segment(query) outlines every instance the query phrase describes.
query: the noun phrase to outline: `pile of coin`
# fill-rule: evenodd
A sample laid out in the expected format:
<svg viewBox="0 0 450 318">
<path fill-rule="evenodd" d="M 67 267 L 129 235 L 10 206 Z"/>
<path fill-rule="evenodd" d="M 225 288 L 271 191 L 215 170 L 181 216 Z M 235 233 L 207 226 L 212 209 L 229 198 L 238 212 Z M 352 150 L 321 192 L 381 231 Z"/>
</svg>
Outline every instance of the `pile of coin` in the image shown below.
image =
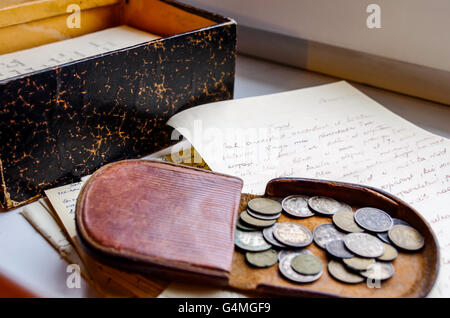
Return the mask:
<svg viewBox="0 0 450 318">
<path fill-rule="evenodd" d="M 328 257 L 328 272 L 335 279 L 342 282 L 352 284 L 363 282 L 367 279 L 385 280 L 393 276 L 395 271 L 392 263 L 398 255 L 398 250 L 411 252 L 419 250 L 425 245 L 424 237 L 414 228 L 404 221 L 391 216 L 383 210 L 372 207 L 363 207 L 355 211 L 347 204 L 329 197 L 319 196 L 292 195 L 278 201 L 267 198 L 257 198 L 249 201 L 246 211 L 240 213 L 235 234 L 235 245 L 244 252 L 247 263 L 257 268 L 269 267 L 278 263 L 280 273 L 288 280 L 299 283 L 309 283 L 321 278 L 324 266 L 321 259 L 305 248 L 313 242 L 322 249 L 326 250 Z M 332 222 L 319 224 L 312 231 L 297 222 L 277 222 L 283 211 L 287 216 L 295 219 L 319 216 L 330 217 Z"/>
</svg>

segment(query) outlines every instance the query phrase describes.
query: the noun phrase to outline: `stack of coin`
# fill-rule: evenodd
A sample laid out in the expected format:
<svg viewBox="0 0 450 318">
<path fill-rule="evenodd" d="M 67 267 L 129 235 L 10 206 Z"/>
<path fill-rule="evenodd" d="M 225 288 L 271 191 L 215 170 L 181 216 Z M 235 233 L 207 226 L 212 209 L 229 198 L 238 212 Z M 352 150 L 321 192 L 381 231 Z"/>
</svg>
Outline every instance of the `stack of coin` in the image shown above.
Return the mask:
<svg viewBox="0 0 450 318">
<path fill-rule="evenodd" d="M 281 204 L 277 201 L 265 198 L 257 198 L 248 202 L 248 206 L 246 211 L 241 212 L 239 219 L 238 227 L 245 230 L 244 227 L 248 229 L 259 229 L 268 227 L 274 224 L 281 215 L 282 209 Z"/>
<path fill-rule="evenodd" d="M 421 249 L 424 245 L 424 238 L 419 232 L 402 220 L 394 219 L 383 210 L 371 207 L 364 207 L 354 211 L 341 211 L 333 214 L 332 219 L 333 223 L 321 224 L 313 231 L 320 236 L 314 238 L 315 242 L 323 242 L 319 246 L 326 250 L 331 259 L 328 264 L 328 270 L 331 276 L 342 282 L 352 284 L 361 282 L 367 279 L 382 281 L 391 278 L 395 272 L 392 262 L 398 257 L 397 249 L 412 251 Z"/>
<path fill-rule="evenodd" d="M 424 245 L 424 238 L 418 231 L 400 219 L 391 218 L 389 214 L 377 208 L 365 207 L 355 211 L 347 204 L 329 197 L 319 196 L 292 195 L 284 198 L 281 202 L 267 198 L 259 198 L 249 201 L 247 209 L 241 213 L 237 223 L 235 242 L 237 247 L 245 252 L 246 261 L 253 267 L 262 268 L 273 266 L 278 262 L 279 270 L 283 277 L 293 282 L 302 283 L 310 283 L 320 278 L 323 272 L 323 264 L 319 258 L 305 248 L 313 242 L 326 251 L 329 257 L 328 268 L 330 275 L 341 282 L 353 284 L 362 282 L 366 279 L 384 280 L 393 276 L 394 268 L 392 263 L 398 255 L 397 249 L 411 252 L 421 249 Z M 298 219 L 308 218 L 313 216 L 332 217 L 332 222 L 319 224 L 312 232 L 304 226 L 298 223 Z M 289 218 L 296 218 L 297 222 L 276 222 L 283 211 Z"/>
</svg>

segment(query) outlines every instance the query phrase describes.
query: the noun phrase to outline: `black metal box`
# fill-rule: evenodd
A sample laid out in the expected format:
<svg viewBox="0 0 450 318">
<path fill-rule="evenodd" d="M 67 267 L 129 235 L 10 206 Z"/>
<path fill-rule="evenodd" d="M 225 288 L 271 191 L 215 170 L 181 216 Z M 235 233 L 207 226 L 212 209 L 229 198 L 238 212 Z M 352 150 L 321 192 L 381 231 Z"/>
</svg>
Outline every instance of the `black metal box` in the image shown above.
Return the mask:
<svg viewBox="0 0 450 318">
<path fill-rule="evenodd" d="M 102 10 L 111 10 L 107 13 L 112 17 L 108 22 L 111 26 L 123 24 L 160 35 L 160 39 L 117 50 L 0 81 L 0 169 L 2 190 L 0 194 L 1 207 L 7 209 L 32 201 L 48 188 L 76 181 L 107 163 L 118 160 L 146 155 L 165 146 L 170 143 L 170 130 L 165 124 L 170 117 L 181 110 L 200 104 L 233 98 L 236 37 L 236 24 L 233 20 L 171 1 L 145 0 L 109 0 Z M 39 17 L 38 21 L 26 21 L 21 23 L 38 23 L 56 17 Z M 95 17 L 95 5 L 84 10 Z M 85 4 L 90 1 L 78 1 Z"/>
</svg>

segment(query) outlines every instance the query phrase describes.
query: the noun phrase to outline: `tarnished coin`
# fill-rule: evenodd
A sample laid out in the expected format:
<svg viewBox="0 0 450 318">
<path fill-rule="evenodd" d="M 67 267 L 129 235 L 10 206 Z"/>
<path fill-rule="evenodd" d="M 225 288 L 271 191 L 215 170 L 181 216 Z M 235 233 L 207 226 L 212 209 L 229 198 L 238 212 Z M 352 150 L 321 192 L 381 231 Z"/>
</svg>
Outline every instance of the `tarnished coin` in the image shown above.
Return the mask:
<svg viewBox="0 0 450 318">
<path fill-rule="evenodd" d="M 304 275 L 300 274 L 293 270 L 293 269 L 291 265 L 292 260 L 299 254 L 294 253 L 288 254 L 279 260 L 279 269 L 282 275 L 289 280 L 300 283 L 309 283 L 314 281 L 320 278 L 323 272 L 323 271 L 319 272 L 318 274 L 312 275 Z"/>
<path fill-rule="evenodd" d="M 356 211 L 354 215 L 355 222 L 361 227 L 369 231 L 374 232 L 386 232 L 392 227 L 393 223 L 392 219 L 389 214 L 379 209 L 370 207 L 364 207 L 366 208 L 361 208 Z"/>
<path fill-rule="evenodd" d="M 299 254 L 292 259 L 291 264 L 292 267 L 297 273 L 305 275 L 314 275 L 319 273 L 322 272 L 323 268 L 323 264 L 321 260 L 316 256 L 312 254 Z"/>
<path fill-rule="evenodd" d="M 328 272 L 329 272 L 331 276 L 340 281 L 345 283 L 354 284 L 359 283 L 364 281 L 364 277 L 361 276 L 355 273 L 348 271 L 343 264 L 337 261 L 331 260 L 328 264 Z"/>
<path fill-rule="evenodd" d="M 240 218 L 244 223 L 257 228 L 264 228 L 272 225 L 277 221 L 275 220 L 261 220 L 253 217 L 248 214 L 247 211 L 243 211 L 240 215 Z"/>
<path fill-rule="evenodd" d="M 355 257 L 351 258 L 347 258 L 342 260 L 347 267 L 353 270 L 358 271 L 366 270 L 372 265 L 375 263 L 375 259 L 371 258 L 366 258 Z"/>
<path fill-rule="evenodd" d="M 325 246 L 328 253 L 335 257 L 340 258 L 350 258 L 356 256 L 352 253 L 346 248 L 343 240 L 336 240 L 328 243 Z"/>
<path fill-rule="evenodd" d="M 361 275 L 367 278 L 377 280 L 384 280 L 388 279 L 393 276 L 395 271 L 393 266 L 391 263 L 381 262 L 375 262 L 374 264 L 370 265 L 368 269 L 360 272 Z"/>
<path fill-rule="evenodd" d="M 281 213 L 282 209 L 281 204 L 277 201 L 271 199 L 265 198 L 257 198 L 250 200 L 248 203 L 248 208 L 257 213 L 268 215 L 278 214 Z"/>
<path fill-rule="evenodd" d="M 244 250 L 253 252 L 264 251 L 270 249 L 271 245 L 266 242 L 263 237 L 262 232 L 258 231 L 242 231 L 236 228 L 235 235 L 235 245 Z"/>
<path fill-rule="evenodd" d="M 386 243 L 390 244 L 393 243 L 389 240 L 388 233 L 389 232 L 384 232 L 380 233 L 377 233 L 377 237 L 379 238 Z M 406 225 L 410 226 L 408 223 L 400 219 L 396 218 L 392 218 L 393 222 L 393 226 L 398 225 Z"/>
<path fill-rule="evenodd" d="M 271 215 L 267 215 L 256 213 L 252 211 L 249 209 L 248 208 L 246 212 L 251 216 L 258 219 L 263 220 L 275 220 L 279 218 L 281 214 L 282 213 Z"/>
<path fill-rule="evenodd" d="M 363 232 L 364 230 L 360 227 L 358 226 L 354 220 L 354 213 L 351 211 L 340 211 L 333 215 L 332 219 L 335 226 L 341 230 L 345 231 L 346 232 Z"/>
<path fill-rule="evenodd" d="M 256 267 L 262 268 L 269 267 L 277 263 L 278 259 L 277 258 L 277 252 L 274 250 L 265 250 L 267 251 L 259 252 L 246 252 L 245 256 L 248 263 Z"/>
<path fill-rule="evenodd" d="M 292 216 L 301 218 L 313 216 L 315 214 L 311 210 L 308 205 L 308 201 L 309 197 L 308 196 L 300 195 L 293 195 L 286 197 L 282 202 L 282 207 L 285 212 Z"/>
<path fill-rule="evenodd" d="M 385 251 L 384 254 L 377 258 L 378 260 L 385 261 L 392 261 L 397 258 L 398 254 L 397 250 L 392 246 L 388 244 L 384 243 L 385 247 Z"/>
<path fill-rule="evenodd" d="M 281 250 L 278 254 L 278 260 L 280 261 L 285 257 L 292 254 L 312 254 L 310 251 L 305 248 L 298 248 L 296 249 L 285 249 Z"/>
<path fill-rule="evenodd" d="M 332 241 L 336 240 L 343 239 L 345 235 L 345 233 L 341 232 L 338 230 L 336 228 L 332 223 L 324 223 L 315 227 L 313 232 L 314 242 L 320 247 L 324 249 L 325 249 L 326 244 Z"/>
<path fill-rule="evenodd" d="M 284 248 L 288 248 L 287 246 L 279 242 L 275 239 L 273 235 L 273 231 L 278 224 L 279 223 L 275 223 L 275 224 L 269 227 L 263 229 L 263 235 L 267 242 L 277 247 Z"/>
<path fill-rule="evenodd" d="M 341 206 L 340 202 L 328 197 L 318 196 L 314 196 L 309 199 L 308 202 L 309 207 L 315 212 L 326 215 L 332 215 L 340 211 L 341 207 Z"/>
<path fill-rule="evenodd" d="M 345 246 L 352 252 L 360 256 L 370 258 L 375 258 L 381 256 L 384 252 L 385 248 L 383 243 L 376 237 L 372 235 L 365 233 L 350 233 L 345 236 L 344 239 Z"/>
<path fill-rule="evenodd" d="M 287 222 L 278 223 L 273 232 L 275 239 L 284 244 L 291 247 L 304 247 L 308 245 L 312 242 L 313 238 L 312 233 L 305 227 L 301 225 L 295 223 Z"/>
<path fill-rule="evenodd" d="M 390 240 L 398 247 L 405 250 L 411 251 L 415 251 L 421 249 L 425 243 L 424 238 L 417 230 L 410 226 L 402 225 L 396 225 L 389 230 L 388 235 Z"/>
<path fill-rule="evenodd" d="M 259 229 L 252 227 L 248 226 L 242 222 L 243 221 L 239 218 L 237 221 L 236 225 L 238 229 L 245 231 L 255 231 Z"/>
</svg>

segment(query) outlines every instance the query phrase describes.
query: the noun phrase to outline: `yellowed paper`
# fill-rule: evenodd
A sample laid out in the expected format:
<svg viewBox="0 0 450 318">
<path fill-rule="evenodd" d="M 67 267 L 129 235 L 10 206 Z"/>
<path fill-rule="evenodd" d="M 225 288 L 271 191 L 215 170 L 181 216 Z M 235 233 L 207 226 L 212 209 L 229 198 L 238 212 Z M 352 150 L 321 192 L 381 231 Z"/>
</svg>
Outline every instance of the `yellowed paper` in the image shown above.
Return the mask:
<svg viewBox="0 0 450 318">
<path fill-rule="evenodd" d="M 268 180 L 278 177 L 302 177 L 351 182 L 374 186 L 392 193 L 412 205 L 428 220 L 437 235 L 441 249 L 441 269 L 437 283 L 430 295 L 450 297 L 450 235 L 448 229 L 450 225 L 450 140 L 430 133 L 396 115 L 345 82 L 338 82 L 332 84 L 270 95 L 221 102 L 195 107 L 177 114 L 167 122 L 188 139 L 213 171 L 225 173 L 241 177 L 244 181 L 243 192 L 263 194 Z"/>
<path fill-rule="evenodd" d="M 39 200 L 39 201 L 24 207 L 22 214 L 33 227 L 58 251 L 62 258 L 66 260 L 70 264 L 76 264 L 80 266 L 80 271 L 82 275 L 88 282 L 93 282 L 90 274 L 75 248 L 68 240 L 65 232 L 54 218 L 51 209 L 47 210 L 48 206 L 44 199 Z M 129 297 L 136 296 L 110 278 L 112 277 L 101 271 L 90 268 L 95 275 L 97 284 L 95 286 L 100 294 L 106 297 Z"/>
<path fill-rule="evenodd" d="M 100 54 L 128 47 L 156 39 L 160 38 L 159 36 L 124 25 L 117 27 L 111 28 L 88 34 L 74 38 L 48 44 L 16 52 L 0 55 L 0 80 L 28 73 L 90 57 Z"/>
<path fill-rule="evenodd" d="M 37 202 L 24 207 L 22 213 L 21 213 L 30 224 L 58 251 L 63 258 L 71 264 L 76 264 L 80 266 L 81 273 L 86 279 L 90 279 L 88 273 L 78 255 L 78 254 L 66 237 L 65 232 L 62 230 L 57 222 L 45 207 L 45 204 L 42 199 Z"/>
</svg>

